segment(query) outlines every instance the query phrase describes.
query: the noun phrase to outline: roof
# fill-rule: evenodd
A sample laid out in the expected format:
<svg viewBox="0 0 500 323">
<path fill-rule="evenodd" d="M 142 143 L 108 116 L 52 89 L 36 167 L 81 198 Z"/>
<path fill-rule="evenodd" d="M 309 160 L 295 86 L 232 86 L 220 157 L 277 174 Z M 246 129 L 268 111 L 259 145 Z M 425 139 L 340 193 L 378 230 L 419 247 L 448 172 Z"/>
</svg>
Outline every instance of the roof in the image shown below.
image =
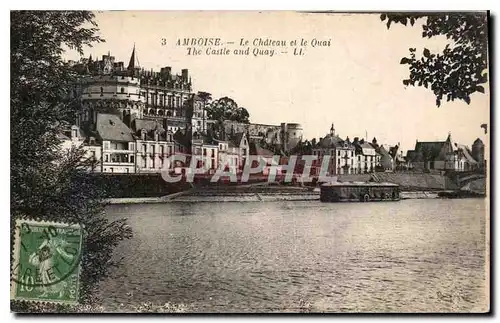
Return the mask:
<svg viewBox="0 0 500 323">
<path fill-rule="evenodd" d="M 473 145 L 484 145 L 483 141 L 479 138 L 478 138 L 474 141 Z"/>
<path fill-rule="evenodd" d="M 340 137 L 336 135 L 329 134 L 327 135 L 319 141 L 318 146 L 321 148 L 334 148 L 339 146 L 343 146 L 344 142 L 344 140 L 340 138 Z"/>
<path fill-rule="evenodd" d="M 390 157 L 396 158 L 398 154 L 399 146 L 396 145 L 396 146 L 389 147 L 389 154 L 392 156 Z"/>
<path fill-rule="evenodd" d="M 446 160 L 446 151 L 445 146 L 451 142 L 446 141 L 435 141 L 433 142 L 417 142 L 415 146 L 416 156 L 414 157 L 418 159 L 425 158 L 431 160 Z M 427 157 L 423 156 L 426 155 Z"/>
<path fill-rule="evenodd" d="M 472 157 L 471 152 L 470 152 L 468 147 L 464 145 L 460 144 L 457 144 L 457 148 L 461 150 L 464 156 L 467 160 L 469 163 L 473 163 L 474 164 L 478 162 Z"/>
<path fill-rule="evenodd" d="M 364 142 L 358 145 L 362 148 L 369 149 L 375 149 L 372 144 L 367 142 Z"/>
<path fill-rule="evenodd" d="M 406 155 L 406 159 L 409 161 L 413 161 L 415 159 L 416 155 L 416 151 L 414 150 L 408 150 Z"/>
<path fill-rule="evenodd" d="M 244 132 L 239 132 L 229 138 L 229 147 L 240 147 L 241 141 L 244 135 Z"/>
<path fill-rule="evenodd" d="M 103 114 L 99 113 L 97 116 L 96 125 L 96 129 L 99 135 L 102 140 L 129 142 L 134 141 L 132 134 L 132 130 L 123 123 L 118 116 L 111 114 Z"/>
<path fill-rule="evenodd" d="M 381 147 L 380 145 L 377 152 L 381 155 L 385 157 L 389 157 L 393 158 L 392 157 L 389 152 L 389 150 L 388 152 L 382 144 Z"/>
</svg>

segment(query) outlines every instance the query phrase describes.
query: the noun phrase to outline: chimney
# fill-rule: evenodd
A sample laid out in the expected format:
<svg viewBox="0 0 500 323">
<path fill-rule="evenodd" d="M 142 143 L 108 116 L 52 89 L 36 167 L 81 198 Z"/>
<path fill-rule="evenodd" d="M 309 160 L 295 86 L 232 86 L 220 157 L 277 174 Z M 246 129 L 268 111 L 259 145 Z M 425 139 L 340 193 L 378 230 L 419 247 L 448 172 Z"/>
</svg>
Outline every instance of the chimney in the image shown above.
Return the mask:
<svg viewBox="0 0 500 323">
<path fill-rule="evenodd" d="M 182 69 L 182 78 L 186 83 L 189 79 L 188 69 Z"/>
</svg>

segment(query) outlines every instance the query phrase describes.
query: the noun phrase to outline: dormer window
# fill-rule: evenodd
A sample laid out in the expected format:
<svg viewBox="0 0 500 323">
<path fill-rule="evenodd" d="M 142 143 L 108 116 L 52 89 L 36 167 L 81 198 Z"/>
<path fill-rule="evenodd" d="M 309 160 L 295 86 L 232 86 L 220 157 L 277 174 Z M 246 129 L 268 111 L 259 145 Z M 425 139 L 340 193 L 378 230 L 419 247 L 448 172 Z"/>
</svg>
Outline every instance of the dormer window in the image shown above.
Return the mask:
<svg viewBox="0 0 500 323">
<path fill-rule="evenodd" d="M 142 130 L 141 134 L 141 138 L 142 140 L 146 140 L 146 131 L 144 130 Z"/>
</svg>

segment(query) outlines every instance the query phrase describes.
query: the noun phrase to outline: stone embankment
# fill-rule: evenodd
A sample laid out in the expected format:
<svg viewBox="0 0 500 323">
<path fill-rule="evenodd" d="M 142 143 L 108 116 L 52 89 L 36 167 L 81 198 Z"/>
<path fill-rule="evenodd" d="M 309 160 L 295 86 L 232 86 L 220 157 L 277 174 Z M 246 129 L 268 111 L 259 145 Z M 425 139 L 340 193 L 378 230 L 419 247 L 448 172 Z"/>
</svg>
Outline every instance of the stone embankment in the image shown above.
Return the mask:
<svg viewBox="0 0 500 323">
<path fill-rule="evenodd" d="M 338 181 L 363 181 L 386 182 L 394 183 L 400 185 L 401 191 L 430 191 L 453 190 L 459 189 L 455 183 L 446 176 L 437 174 L 419 173 L 375 173 L 371 174 L 343 175 L 338 176 Z"/>
</svg>

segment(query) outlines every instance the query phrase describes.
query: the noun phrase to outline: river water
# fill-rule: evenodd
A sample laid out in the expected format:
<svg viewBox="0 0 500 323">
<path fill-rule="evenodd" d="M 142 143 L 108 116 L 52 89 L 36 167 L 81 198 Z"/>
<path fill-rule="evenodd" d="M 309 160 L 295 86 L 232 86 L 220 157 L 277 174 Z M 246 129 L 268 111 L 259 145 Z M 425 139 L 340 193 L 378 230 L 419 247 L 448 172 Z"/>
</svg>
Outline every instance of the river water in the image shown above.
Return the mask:
<svg viewBox="0 0 500 323">
<path fill-rule="evenodd" d="M 222 203 L 181 203 L 109 206 L 106 213 L 110 219 L 127 218 L 135 236 L 119 244 L 114 256 L 124 260 L 110 277 L 101 283 L 99 294 L 104 305 L 111 310 L 121 304 L 137 304 L 148 301 L 159 304 L 168 302 L 186 304 L 195 312 L 272 312 L 276 311 L 347 312 L 466 312 L 487 310 L 485 252 L 485 199 L 445 200 L 408 200 L 384 203 L 322 203 L 318 201 Z"/>
</svg>

